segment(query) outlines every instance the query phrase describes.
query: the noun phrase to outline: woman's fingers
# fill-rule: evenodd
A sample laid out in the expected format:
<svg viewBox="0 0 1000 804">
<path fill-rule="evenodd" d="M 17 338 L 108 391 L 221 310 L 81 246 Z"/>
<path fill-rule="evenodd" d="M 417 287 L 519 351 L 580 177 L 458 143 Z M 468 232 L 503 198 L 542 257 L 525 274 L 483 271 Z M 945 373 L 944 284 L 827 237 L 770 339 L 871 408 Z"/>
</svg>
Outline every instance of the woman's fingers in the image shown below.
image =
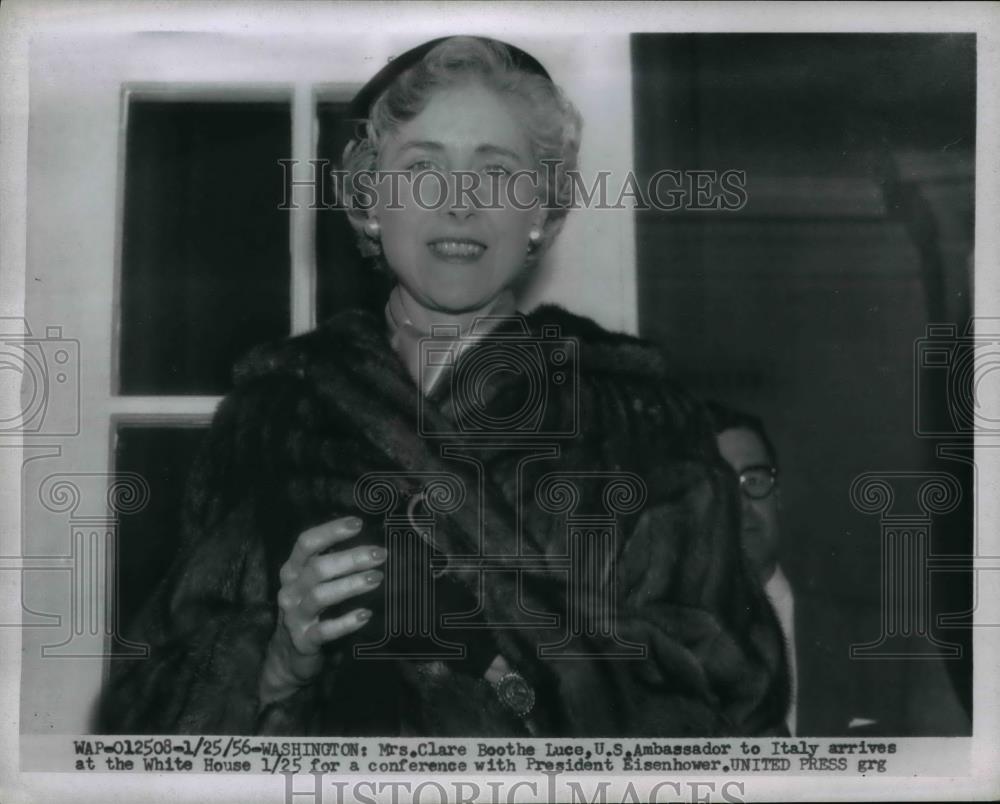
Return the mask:
<svg viewBox="0 0 1000 804">
<path fill-rule="evenodd" d="M 261 701 L 269 701 L 283 697 L 315 676 L 323 666 L 322 645 L 360 629 L 371 617 L 371 610 L 357 609 L 337 618 L 321 619 L 319 614 L 329 606 L 378 587 L 385 575 L 375 568 L 387 559 L 385 548 L 372 545 L 361 546 L 329 553 L 331 547 L 358 535 L 363 522 L 356 517 L 344 517 L 304 531 L 298 537 L 288 559 L 280 570 L 281 587 L 277 595 L 279 617 L 275 636 L 271 641 L 261 678 Z"/>
<path fill-rule="evenodd" d="M 384 578 L 384 573 L 378 570 L 371 570 L 366 572 L 359 572 L 346 577 L 318 584 L 305 594 L 299 603 L 299 613 L 306 618 L 316 617 L 321 611 L 329 606 L 371 590 L 379 586 Z"/>
<path fill-rule="evenodd" d="M 341 638 L 359 629 L 369 621 L 372 613 L 369 609 L 360 608 L 339 617 L 326 620 L 320 620 L 311 626 L 313 638 L 319 642 L 324 643 Z"/>
<path fill-rule="evenodd" d="M 305 591 L 327 581 L 379 566 L 386 560 L 387 554 L 384 548 L 372 545 L 363 545 L 344 551 L 316 555 L 309 559 L 299 576 L 296 585 Z"/>
<path fill-rule="evenodd" d="M 297 538 L 290 556 L 281 570 L 281 580 L 283 584 L 293 582 L 310 558 L 338 543 L 351 538 L 359 533 L 363 522 L 358 517 L 344 517 L 305 530 Z"/>
</svg>

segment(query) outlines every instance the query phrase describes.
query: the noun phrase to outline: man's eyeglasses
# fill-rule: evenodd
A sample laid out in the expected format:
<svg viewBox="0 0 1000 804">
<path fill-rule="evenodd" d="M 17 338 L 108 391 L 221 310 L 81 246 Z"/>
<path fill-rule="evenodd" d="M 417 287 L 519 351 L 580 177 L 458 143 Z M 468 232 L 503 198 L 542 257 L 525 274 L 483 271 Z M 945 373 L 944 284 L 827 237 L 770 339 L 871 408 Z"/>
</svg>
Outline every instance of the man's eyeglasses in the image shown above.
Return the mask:
<svg viewBox="0 0 1000 804">
<path fill-rule="evenodd" d="M 766 499 L 772 492 L 777 482 L 777 468 L 767 465 L 754 465 L 744 468 L 739 474 L 739 480 L 741 491 L 749 498 L 755 500 Z"/>
</svg>

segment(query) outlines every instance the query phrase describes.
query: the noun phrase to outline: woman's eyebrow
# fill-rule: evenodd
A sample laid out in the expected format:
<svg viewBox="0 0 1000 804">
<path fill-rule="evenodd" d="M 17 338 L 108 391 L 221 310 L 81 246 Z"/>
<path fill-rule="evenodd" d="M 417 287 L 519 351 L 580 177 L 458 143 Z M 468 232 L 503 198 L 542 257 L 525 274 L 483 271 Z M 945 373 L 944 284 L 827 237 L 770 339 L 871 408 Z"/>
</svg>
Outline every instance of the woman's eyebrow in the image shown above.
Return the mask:
<svg viewBox="0 0 1000 804">
<path fill-rule="evenodd" d="M 397 153 L 401 154 L 410 150 L 421 150 L 437 152 L 446 151 L 446 147 L 442 142 L 427 140 L 411 140 L 402 143 L 398 146 Z M 502 155 L 522 162 L 524 157 L 516 151 L 496 144 L 486 143 L 480 145 L 475 148 L 476 155 Z"/>
<path fill-rule="evenodd" d="M 398 148 L 399 153 L 412 149 L 436 151 L 444 151 L 444 145 L 440 142 L 425 140 L 413 140 L 402 143 Z"/>
<path fill-rule="evenodd" d="M 523 160 L 523 156 L 515 151 L 501 146 L 490 144 L 485 144 L 477 147 L 475 151 L 477 155 L 503 155 L 516 160 Z"/>
</svg>

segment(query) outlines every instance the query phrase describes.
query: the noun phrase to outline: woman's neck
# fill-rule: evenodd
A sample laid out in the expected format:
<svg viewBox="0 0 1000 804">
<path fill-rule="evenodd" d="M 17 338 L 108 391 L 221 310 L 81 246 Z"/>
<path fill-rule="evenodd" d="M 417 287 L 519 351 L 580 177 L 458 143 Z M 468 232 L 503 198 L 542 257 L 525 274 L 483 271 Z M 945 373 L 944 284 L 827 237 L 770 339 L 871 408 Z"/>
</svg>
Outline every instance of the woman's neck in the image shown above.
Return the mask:
<svg viewBox="0 0 1000 804">
<path fill-rule="evenodd" d="M 393 289 L 389 301 L 389 312 L 397 325 L 405 325 L 425 335 L 430 335 L 435 327 L 444 326 L 451 328 L 457 327 L 461 336 L 466 336 L 477 319 L 493 315 L 511 315 L 516 311 L 513 293 L 509 290 L 503 291 L 481 308 L 455 313 L 430 309 L 421 304 L 401 285 L 397 284 Z"/>
<path fill-rule="evenodd" d="M 414 381 L 424 394 L 429 393 L 445 371 L 445 363 L 423 366 L 420 343 L 430 336 L 434 336 L 434 342 L 440 341 L 441 348 L 448 349 L 470 343 L 487 334 L 499 321 L 501 317 L 514 315 L 516 311 L 513 293 L 509 290 L 502 293 L 481 309 L 459 315 L 438 313 L 420 306 L 398 283 L 393 289 L 386 307 L 386 318 L 391 345 L 403 362 Z M 493 316 L 472 332 L 469 332 L 477 318 Z M 434 328 L 441 325 L 451 325 L 451 331 L 435 332 Z"/>
</svg>

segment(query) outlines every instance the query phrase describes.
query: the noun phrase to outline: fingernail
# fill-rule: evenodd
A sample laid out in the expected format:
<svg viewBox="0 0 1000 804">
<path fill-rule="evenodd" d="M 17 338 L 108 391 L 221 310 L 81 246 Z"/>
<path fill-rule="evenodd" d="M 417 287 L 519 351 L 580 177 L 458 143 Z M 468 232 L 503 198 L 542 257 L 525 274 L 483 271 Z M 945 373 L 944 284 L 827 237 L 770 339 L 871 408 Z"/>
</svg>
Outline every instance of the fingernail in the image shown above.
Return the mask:
<svg viewBox="0 0 1000 804">
<path fill-rule="evenodd" d="M 381 548 L 373 548 L 370 552 L 370 556 L 372 560 L 376 561 L 380 561 L 384 559 L 387 554 L 385 549 Z"/>
<path fill-rule="evenodd" d="M 371 617 L 373 613 L 369 610 L 360 610 L 356 616 L 356 620 L 360 622 L 367 622 Z"/>
<path fill-rule="evenodd" d="M 347 517 L 345 524 L 347 528 L 354 529 L 359 529 L 363 523 L 361 519 L 355 516 Z"/>
<path fill-rule="evenodd" d="M 384 576 L 381 572 L 376 571 L 367 574 L 364 578 L 365 582 L 370 585 L 374 585 L 379 583 Z"/>
</svg>

